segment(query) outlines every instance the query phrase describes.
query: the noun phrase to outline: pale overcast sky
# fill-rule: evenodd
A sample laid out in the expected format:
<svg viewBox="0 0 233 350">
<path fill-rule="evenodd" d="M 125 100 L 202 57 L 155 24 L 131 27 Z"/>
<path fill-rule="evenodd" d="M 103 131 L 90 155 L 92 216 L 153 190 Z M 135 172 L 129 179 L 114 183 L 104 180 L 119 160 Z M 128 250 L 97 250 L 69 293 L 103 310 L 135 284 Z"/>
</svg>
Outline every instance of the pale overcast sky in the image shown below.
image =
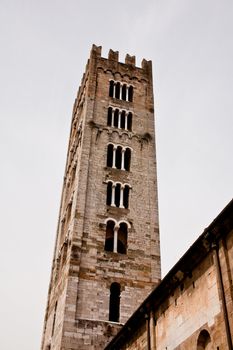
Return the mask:
<svg viewBox="0 0 233 350">
<path fill-rule="evenodd" d="M 119 50 L 122 62 L 126 53 L 136 54 L 138 66 L 144 57 L 153 61 L 156 114 L 157 154 L 162 265 L 163 276 L 232 198 L 233 180 L 232 152 L 233 146 L 233 96 L 233 0 L 129 0 L 113 2 L 108 0 L 91 1 L 71 0 L 0 0 L 0 133 L 1 179 L 0 184 L 1 202 L 0 207 L 1 223 L 0 270 L 1 281 L 0 296 L 0 349 L 5 350 L 38 350 L 40 345 L 57 221 L 73 102 L 82 76 L 92 43 L 103 46 L 103 54 L 106 58 L 109 49 Z"/>
</svg>

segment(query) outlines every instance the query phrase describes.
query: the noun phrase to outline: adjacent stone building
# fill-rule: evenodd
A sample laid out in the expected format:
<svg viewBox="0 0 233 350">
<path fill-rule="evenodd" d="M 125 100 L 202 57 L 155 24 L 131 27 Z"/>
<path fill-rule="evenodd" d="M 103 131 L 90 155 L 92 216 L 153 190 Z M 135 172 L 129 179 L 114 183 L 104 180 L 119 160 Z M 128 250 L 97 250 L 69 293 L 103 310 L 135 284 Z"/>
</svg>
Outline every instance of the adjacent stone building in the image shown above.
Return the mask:
<svg viewBox="0 0 233 350">
<path fill-rule="evenodd" d="M 143 302 L 107 347 L 106 350 L 157 350 L 232 350 L 233 324 L 233 206 L 233 199 L 196 241 L 159 284 Z"/>
<path fill-rule="evenodd" d="M 102 349 L 128 319 L 153 288 L 160 282 L 160 253 L 158 211 L 153 96 L 151 61 L 143 60 L 141 67 L 135 67 L 135 57 L 126 55 L 125 64 L 118 61 L 118 53 L 110 50 L 107 58 L 101 57 L 101 47 L 93 46 L 74 105 L 58 225 L 45 320 L 41 350 L 83 350 Z"/>
</svg>

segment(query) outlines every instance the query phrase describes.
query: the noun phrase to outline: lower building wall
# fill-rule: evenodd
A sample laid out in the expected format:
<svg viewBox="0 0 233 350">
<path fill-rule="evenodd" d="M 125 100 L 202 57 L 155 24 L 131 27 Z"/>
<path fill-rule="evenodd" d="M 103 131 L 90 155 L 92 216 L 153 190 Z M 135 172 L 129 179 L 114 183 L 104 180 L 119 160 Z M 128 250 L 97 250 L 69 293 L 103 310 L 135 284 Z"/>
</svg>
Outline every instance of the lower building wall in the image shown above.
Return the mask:
<svg viewBox="0 0 233 350">
<path fill-rule="evenodd" d="M 222 309 L 222 302 L 220 296 L 218 282 L 218 278 L 212 252 L 210 252 L 208 256 L 193 270 L 191 276 L 186 278 L 159 306 L 155 308 L 151 304 L 151 310 L 153 310 L 153 319 L 154 327 L 150 328 L 150 347 L 148 347 L 148 327 L 146 327 L 146 320 L 144 320 L 142 325 L 136 330 L 132 330 L 131 334 L 128 333 L 127 338 L 120 347 L 113 347 L 113 349 L 132 350 L 177 350 L 198 349 L 198 338 L 202 339 L 200 334 L 209 334 L 210 338 L 203 349 L 216 349 L 223 350 L 228 349 L 227 343 L 225 326 Z"/>
<path fill-rule="evenodd" d="M 109 322 L 98 321 L 88 320 L 78 320 L 75 324 L 75 333 L 72 329 L 70 333 L 66 324 L 64 325 L 66 330 L 63 335 L 62 341 L 61 350 L 65 349 L 74 350 L 99 350 L 103 349 L 110 340 L 115 336 L 122 326 L 118 324 L 109 324 Z"/>
</svg>

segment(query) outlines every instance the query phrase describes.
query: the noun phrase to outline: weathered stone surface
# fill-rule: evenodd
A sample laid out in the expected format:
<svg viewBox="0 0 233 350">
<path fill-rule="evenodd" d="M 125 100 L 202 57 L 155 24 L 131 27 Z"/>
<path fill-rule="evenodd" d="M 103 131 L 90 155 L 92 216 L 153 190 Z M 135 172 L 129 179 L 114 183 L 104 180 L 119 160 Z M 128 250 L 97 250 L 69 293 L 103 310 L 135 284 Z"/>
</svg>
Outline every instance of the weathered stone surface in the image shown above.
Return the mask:
<svg viewBox="0 0 233 350">
<path fill-rule="evenodd" d="M 108 59 L 101 57 L 101 47 L 93 47 L 74 105 L 61 203 L 53 265 L 45 321 L 42 350 L 49 349 L 102 349 L 148 294 L 153 287 L 160 281 L 160 251 L 159 236 L 154 123 L 154 113 L 151 62 L 143 60 L 142 68 L 135 67 L 135 57 L 127 55 L 126 64 L 118 62 L 118 53 L 110 50 Z M 128 226 L 127 254 L 105 251 L 106 223 L 109 218 L 117 223 L 126 222 Z M 106 205 L 107 185 L 108 180 L 129 185 L 129 208 L 122 208 Z M 107 167 L 107 149 L 109 143 L 125 148 L 131 148 L 131 162 L 129 171 Z M 118 323 L 109 322 L 110 285 L 115 282 L 120 283 L 120 317 Z M 132 113 L 132 127 L 128 128 L 120 124 L 113 126 L 108 123 L 108 107 Z M 122 98 L 109 97 L 110 80 L 122 84 L 121 91 Z M 122 97 L 127 93 L 130 101 L 130 89 L 134 89 L 131 103 Z"/>
</svg>

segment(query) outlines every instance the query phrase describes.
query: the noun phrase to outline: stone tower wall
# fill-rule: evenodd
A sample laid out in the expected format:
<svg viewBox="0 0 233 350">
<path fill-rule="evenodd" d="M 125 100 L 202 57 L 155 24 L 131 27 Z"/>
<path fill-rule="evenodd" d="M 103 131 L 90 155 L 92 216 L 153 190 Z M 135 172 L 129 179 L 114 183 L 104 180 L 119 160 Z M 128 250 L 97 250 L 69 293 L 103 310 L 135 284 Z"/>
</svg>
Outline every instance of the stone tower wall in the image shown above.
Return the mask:
<svg viewBox="0 0 233 350">
<path fill-rule="evenodd" d="M 59 219 L 57 236 L 46 315 L 42 349 L 101 349 L 129 317 L 160 279 L 160 258 L 155 147 L 152 72 L 151 62 L 143 60 L 141 68 L 135 67 L 135 57 L 127 55 L 125 64 L 118 61 L 118 53 L 110 50 L 108 59 L 101 57 L 101 48 L 93 46 L 83 79 L 74 105 Z M 105 250 L 106 228 L 109 218 L 117 224 L 126 223 L 128 228 L 127 253 L 123 254 Z M 107 166 L 107 151 L 109 143 L 131 149 L 130 171 L 117 169 Z M 107 187 L 109 181 L 129 185 L 129 208 L 106 205 Z M 132 130 L 107 125 L 108 107 L 117 108 L 132 113 Z M 112 283 L 120 283 L 120 316 L 118 322 L 109 322 L 109 310 L 110 290 Z M 109 97 L 110 80 L 133 86 L 133 102 Z"/>
</svg>

